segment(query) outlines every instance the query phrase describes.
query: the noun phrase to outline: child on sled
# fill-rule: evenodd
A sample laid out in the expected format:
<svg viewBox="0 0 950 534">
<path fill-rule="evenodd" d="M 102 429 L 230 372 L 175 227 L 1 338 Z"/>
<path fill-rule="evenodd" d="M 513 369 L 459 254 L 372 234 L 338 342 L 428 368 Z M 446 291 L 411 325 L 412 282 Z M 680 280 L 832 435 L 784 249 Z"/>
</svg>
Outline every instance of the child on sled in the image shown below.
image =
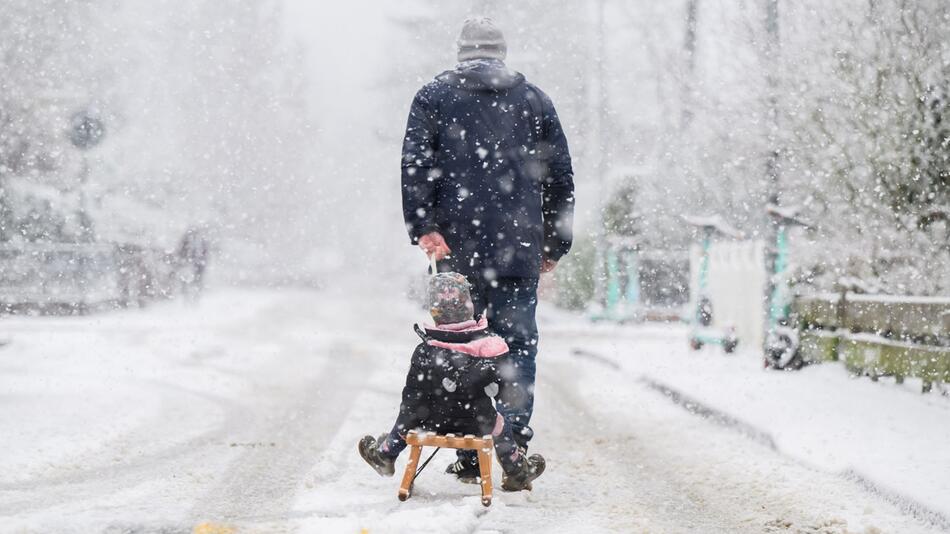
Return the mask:
<svg viewBox="0 0 950 534">
<path fill-rule="evenodd" d="M 390 433 L 376 438 L 367 435 L 360 441 L 358 449 L 363 459 L 382 476 L 393 476 L 396 457 L 406 448 L 405 434 L 413 429 L 456 434 L 492 435 L 497 456 L 503 470 L 502 489 L 508 491 L 530 490 L 532 481 L 541 475 L 545 467 L 544 457 L 535 453 L 528 458 L 514 440 L 510 427 L 496 410 L 494 400 L 489 396 L 490 386 L 499 382 L 499 359 L 509 353 L 504 339 L 489 333 L 486 318 L 474 319 L 469 283 L 463 275 L 455 273 L 438 273 L 431 278 L 427 290 L 427 301 L 434 324 L 414 328 L 422 340 L 413 353 L 396 421 Z M 477 482 L 474 478 L 462 482 Z"/>
</svg>

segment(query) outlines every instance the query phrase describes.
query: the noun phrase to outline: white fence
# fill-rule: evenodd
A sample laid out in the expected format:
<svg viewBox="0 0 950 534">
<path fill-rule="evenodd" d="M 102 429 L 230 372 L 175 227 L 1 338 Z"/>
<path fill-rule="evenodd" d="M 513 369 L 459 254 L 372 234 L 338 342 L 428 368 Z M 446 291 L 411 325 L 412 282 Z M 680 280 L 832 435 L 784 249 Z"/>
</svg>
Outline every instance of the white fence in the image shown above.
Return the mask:
<svg viewBox="0 0 950 534">
<path fill-rule="evenodd" d="M 717 327 L 734 327 L 740 340 L 740 349 L 758 349 L 763 344 L 764 318 L 764 295 L 767 280 L 764 257 L 765 251 L 764 243 L 759 240 L 714 242 L 711 248 L 706 294 L 713 306 L 713 325 Z M 690 283 L 691 310 L 695 310 L 697 296 L 701 248 L 695 244 L 690 251 Z"/>
</svg>

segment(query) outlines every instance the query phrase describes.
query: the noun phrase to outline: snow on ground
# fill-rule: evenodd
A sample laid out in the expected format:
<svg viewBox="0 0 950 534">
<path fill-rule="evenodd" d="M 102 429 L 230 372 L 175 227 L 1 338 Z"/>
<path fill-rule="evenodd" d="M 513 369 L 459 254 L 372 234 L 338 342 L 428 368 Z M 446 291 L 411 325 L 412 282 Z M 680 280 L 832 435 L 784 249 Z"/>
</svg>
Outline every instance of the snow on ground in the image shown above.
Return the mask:
<svg viewBox="0 0 950 534">
<path fill-rule="evenodd" d="M 592 327 L 576 317 L 544 309 L 533 450 L 546 456 L 549 468 L 531 493 L 497 493 L 491 509 L 480 506 L 477 487 L 460 485 L 441 473 L 452 455 L 442 451 L 418 480 L 413 498 L 402 504 L 396 498 L 398 478 L 380 478 L 356 455 L 355 444 L 363 434 L 383 432 L 391 425 L 410 352 L 417 339 L 409 327 L 422 313 L 405 300 L 368 289 L 345 292 L 338 288 L 323 292 L 226 290 L 212 293 L 196 307 L 173 301 L 150 308 L 82 318 L 2 318 L 0 334 L 11 341 L 0 354 L 0 532 L 188 532 L 202 524 L 233 526 L 240 532 L 524 532 L 935 532 L 888 500 L 839 474 L 843 466 L 931 505 L 948 501 L 946 487 L 912 471 L 924 450 L 933 479 L 949 471 L 940 448 L 926 448 L 946 434 L 946 401 L 846 378 L 833 365 L 796 374 L 761 372 L 751 358 L 687 353 L 684 331 L 676 327 Z M 686 412 L 641 381 L 644 374 L 772 433 L 781 454 L 734 431 Z M 901 486 L 875 468 L 883 454 L 889 454 L 887 470 L 910 473 Z M 851 413 L 863 405 L 871 415 L 860 419 Z M 575 349 L 591 350 L 597 357 L 578 357 Z"/>
<path fill-rule="evenodd" d="M 670 388 L 708 407 L 737 419 L 770 438 L 778 450 L 816 468 L 864 480 L 879 490 L 905 499 L 907 506 L 921 505 L 950 519 L 950 478 L 937 474 L 950 472 L 950 400 L 938 394 L 921 395 L 919 381 L 898 386 L 891 381 L 872 382 L 866 378 L 853 377 L 839 364 L 813 365 L 800 372 L 781 373 L 762 370 L 761 359 L 750 351 L 727 357 L 714 346 L 697 353 L 686 352 L 682 342 L 671 346 L 671 340 L 687 338 L 683 327 L 653 327 L 625 328 L 598 326 L 599 341 L 590 347 L 591 352 L 621 366 L 624 373 Z M 671 336 L 676 329 L 680 334 Z"/>
</svg>

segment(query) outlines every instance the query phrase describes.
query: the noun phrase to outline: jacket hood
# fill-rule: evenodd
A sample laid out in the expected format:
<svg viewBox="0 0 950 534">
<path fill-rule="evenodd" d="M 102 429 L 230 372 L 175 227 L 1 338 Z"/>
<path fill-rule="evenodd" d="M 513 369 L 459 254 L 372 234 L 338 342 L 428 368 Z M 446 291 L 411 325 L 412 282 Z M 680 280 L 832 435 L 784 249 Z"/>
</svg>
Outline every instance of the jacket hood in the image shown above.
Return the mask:
<svg viewBox="0 0 950 534">
<path fill-rule="evenodd" d="M 425 323 L 424 325 L 425 329 L 428 334 L 437 336 L 442 333 L 451 333 L 468 334 L 487 333 L 488 326 L 486 317 L 482 316 L 477 320 L 473 319 L 457 323 L 451 323 L 436 325 Z"/>
<path fill-rule="evenodd" d="M 437 347 L 479 358 L 493 358 L 501 356 L 507 353 L 509 349 L 505 341 L 500 337 L 489 332 L 486 318 L 482 317 L 478 321 L 472 320 L 454 324 L 433 325 L 425 324 L 426 343 L 431 346 Z"/>
<path fill-rule="evenodd" d="M 502 356 L 509 352 L 508 346 L 502 338 L 494 335 L 490 335 L 465 343 L 453 343 L 434 340 L 430 340 L 426 343 L 431 346 L 437 347 L 479 358 L 494 358 Z"/>
<path fill-rule="evenodd" d="M 436 77 L 436 80 L 454 87 L 470 91 L 502 91 L 511 89 L 525 82 L 525 78 L 521 73 L 508 69 L 503 61 L 491 59 L 477 59 L 460 63 L 454 70 L 446 71 Z"/>
</svg>

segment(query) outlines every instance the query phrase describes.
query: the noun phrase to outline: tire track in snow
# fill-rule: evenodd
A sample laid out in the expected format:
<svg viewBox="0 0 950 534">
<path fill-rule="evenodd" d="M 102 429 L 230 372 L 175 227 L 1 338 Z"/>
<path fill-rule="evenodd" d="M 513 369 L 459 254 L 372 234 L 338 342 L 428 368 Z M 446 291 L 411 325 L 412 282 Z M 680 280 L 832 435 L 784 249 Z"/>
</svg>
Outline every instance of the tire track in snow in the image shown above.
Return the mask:
<svg viewBox="0 0 950 534">
<path fill-rule="evenodd" d="M 770 433 L 700 401 L 671 386 L 645 375 L 641 375 L 637 380 L 648 388 L 661 394 L 673 403 L 691 414 L 737 433 L 763 446 L 809 470 L 820 472 L 825 472 L 780 449 Z M 847 468 L 832 475 L 856 484 L 865 491 L 895 506 L 905 514 L 923 523 L 950 533 L 950 518 L 909 497 L 883 486 L 852 468 Z M 621 370 L 622 366 L 613 359 L 591 351 L 575 349 L 571 353 L 615 370 Z"/>
<path fill-rule="evenodd" d="M 250 369 L 214 369 L 214 376 L 237 373 L 248 378 L 246 387 L 239 390 L 240 397 L 226 397 L 160 380 L 148 379 L 138 381 L 145 388 L 158 391 L 168 406 L 190 406 L 192 411 L 209 418 L 208 427 L 197 433 L 181 436 L 167 414 L 134 428 L 119 438 L 105 442 L 95 450 L 72 462 L 88 464 L 81 469 L 27 481 L 6 483 L 0 489 L 0 517 L 82 507 L 87 508 L 117 506 L 113 502 L 128 502 L 128 506 L 116 509 L 107 531 L 136 532 L 189 532 L 195 523 L 185 516 L 195 495 L 202 495 L 228 465 L 229 459 L 250 454 L 228 444 L 246 441 L 235 436 L 266 423 L 273 425 L 274 414 L 295 417 L 293 406 L 277 403 L 264 408 L 260 398 L 287 400 L 287 387 L 294 391 L 291 401 L 300 402 L 315 392 L 295 388 L 299 383 L 331 391 L 321 385 L 334 375 L 322 367 L 330 367 L 332 348 L 326 358 L 313 358 L 315 346 L 305 344 L 313 339 L 299 334 L 313 329 L 315 321 L 299 312 L 303 298 L 291 294 L 236 321 L 215 325 L 211 331 L 203 330 L 203 340 L 227 340 L 227 344 L 248 348 L 257 347 L 262 339 L 281 344 L 283 350 L 258 362 L 258 353 L 251 357 L 256 366 Z M 158 421 L 174 441 L 141 453 L 135 453 L 119 463 L 109 461 L 117 447 L 131 447 L 154 433 Z M 286 371 L 288 363 L 304 367 L 307 371 Z M 345 411 L 345 404 L 332 399 L 329 405 Z M 151 512 L 157 508 L 163 510 L 158 523 Z M 136 515 L 132 510 L 140 510 L 141 520 L 129 520 Z M 318 375 L 330 378 L 322 381 L 309 378 Z M 175 364 L 190 365 L 187 361 Z M 177 329 L 170 331 L 182 335 Z"/>
<path fill-rule="evenodd" d="M 639 382 L 667 397 L 670 401 L 683 408 L 688 412 L 703 418 L 716 424 L 733 430 L 756 442 L 778 453 L 778 448 L 771 434 L 743 421 L 692 398 L 682 392 L 644 375 L 639 378 Z"/>
<path fill-rule="evenodd" d="M 300 482 L 325 446 L 328 437 L 333 436 L 347 415 L 353 403 L 353 391 L 359 389 L 362 355 L 351 346 L 335 345 L 328 348 L 328 361 L 315 379 L 299 381 L 290 388 L 290 378 L 286 376 L 267 391 L 253 392 L 271 397 L 255 407 L 241 425 L 232 429 L 234 442 L 276 444 L 272 446 L 253 447 L 235 457 L 217 485 L 196 502 L 189 515 L 193 522 L 216 521 L 265 522 L 283 519 L 292 507 L 295 494 Z M 294 364 L 307 364 L 304 360 Z"/>
<path fill-rule="evenodd" d="M 711 507 L 702 494 L 689 485 L 681 485 L 674 474 L 678 467 L 653 454 L 652 448 L 659 444 L 645 442 L 643 434 L 634 432 L 625 421 L 605 420 L 583 397 L 580 381 L 592 378 L 582 376 L 574 366 L 552 359 L 542 365 L 542 402 L 552 404 L 560 422 L 554 427 L 556 440 L 571 447 L 570 461 L 560 467 L 572 470 L 573 488 L 583 488 L 587 494 L 585 511 L 594 512 L 608 524 L 604 526 L 612 530 L 674 532 L 761 532 L 761 527 L 748 524 L 747 515 L 742 507 Z"/>
<path fill-rule="evenodd" d="M 644 375 L 639 380 L 648 387 L 661 393 L 693 415 L 699 416 L 716 424 L 733 430 L 806 467 L 817 471 L 821 470 L 794 456 L 786 453 L 779 448 L 771 434 L 752 425 L 744 422 L 688 396 L 673 388 Z M 847 468 L 836 474 L 841 478 L 855 483 L 868 492 L 896 506 L 908 515 L 922 522 L 950 532 L 950 518 L 939 512 L 931 509 L 915 500 L 883 486 L 852 468 Z"/>
<path fill-rule="evenodd" d="M 75 501 L 83 495 L 115 493 L 134 486 L 153 475 L 156 471 L 167 470 L 184 471 L 189 466 L 198 464 L 209 448 L 223 443 L 226 434 L 224 430 L 241 419 L 241 413 L 236 404 L 225 398 L 158 381 L 149 380 L 141 382 L 154 388 L 165 389 L 178 400 L 184 395 L 203 401 L 222 410 L 224 414 L 221 426 L 193 436 L 183 441 L 143 454 L 137 454 L 122 462 L 98 462 L 80 470 L 29 480 L 0 484 L 0 501 L 5 514 L 17 514 L 39 510 Z M 127 435 L 106 443 L 100 448 L 85 455 L 89 457 L 112 457 L 112 452 L 118 443 L 126 443 L 134 439 L 136 428 Z M 82 463 L 81 458 L 70 463 Z"/>
</svg>

